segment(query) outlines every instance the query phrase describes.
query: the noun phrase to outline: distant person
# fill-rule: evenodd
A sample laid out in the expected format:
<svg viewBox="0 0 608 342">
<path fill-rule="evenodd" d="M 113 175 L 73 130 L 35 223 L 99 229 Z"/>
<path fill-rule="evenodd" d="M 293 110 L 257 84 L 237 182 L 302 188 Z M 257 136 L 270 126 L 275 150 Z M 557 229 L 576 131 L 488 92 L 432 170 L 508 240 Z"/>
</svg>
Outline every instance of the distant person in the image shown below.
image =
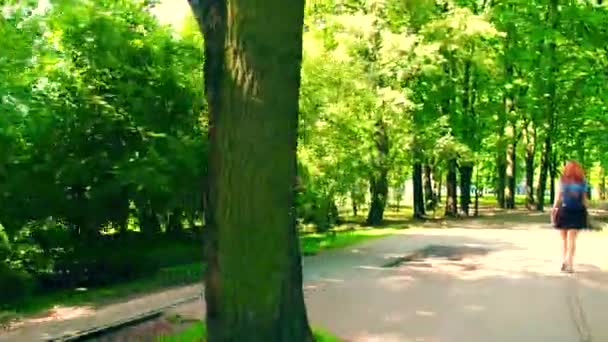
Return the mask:
<svg viewBox="0 0 608 342">
<path fill-rule="evenodd" d="M 559 230 L 562 240 L 563 264 L 562 262 L 561 271 L 571 273 L 573 272 L 573 259 L 575 254 L 578 231 L 587 227 L 588 187 L 585 177 L 583 168 L 576 161 L 568 161 L 564 167 L 559 183 L 559 187 L 552 210 L 552 220 L 555 228 Z"/>
</svg>

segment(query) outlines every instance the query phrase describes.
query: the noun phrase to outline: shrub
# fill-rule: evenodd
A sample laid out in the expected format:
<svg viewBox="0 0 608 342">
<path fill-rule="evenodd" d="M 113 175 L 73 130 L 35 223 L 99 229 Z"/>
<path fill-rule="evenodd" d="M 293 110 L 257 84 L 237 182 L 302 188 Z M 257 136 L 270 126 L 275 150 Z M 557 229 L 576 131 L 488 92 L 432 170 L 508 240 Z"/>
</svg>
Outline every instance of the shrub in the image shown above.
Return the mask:
<svg viewBox="0 0 608 342">
<path fill-rule="evenodd" d="M 17 303 L 22 301 L 33 292 L 34 286 L 34 282 L 31 276 L 20 270 L 11 269 L 6 263 L 2 262 L 0 264 L 0 306 Z"/>
</svg>

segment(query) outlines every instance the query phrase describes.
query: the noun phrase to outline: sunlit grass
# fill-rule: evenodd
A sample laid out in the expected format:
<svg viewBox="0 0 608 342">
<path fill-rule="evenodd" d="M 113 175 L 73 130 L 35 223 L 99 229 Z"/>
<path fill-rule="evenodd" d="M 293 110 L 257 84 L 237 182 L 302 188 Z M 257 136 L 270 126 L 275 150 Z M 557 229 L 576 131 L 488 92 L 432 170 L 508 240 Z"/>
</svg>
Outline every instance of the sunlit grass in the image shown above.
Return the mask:
<svg viewBox="0 0 608 342">
<path fill-rule="evenodd" d="M 203 341 L 206 335 L 206 325 L 202 322 L 197 322 L 191 326 L 177 333 L 169 335 L 163 335 L 159 336 L 156 340 L 158 342 L 184 342 Z"/>
<path fill-rule="evenodd" d="M 206 328 L 204 322 L 197 322 L 191 326 L 177 333 L 170 335 L 163 335 L 159 336 L 156 340 L 158 342 L 183 342 L 204 341 L 206 334 Z M 316 329 L 314 330 L 315 340 L 318 342 L 341 342 L 338 338 L 325 331 Z"/>
<path fill-rule="evenodd" d="M 496 206 L 497 201 L 495 196 L 493 195 L 484 195 L 486 196 L 479 197 L 479 204 L 483 206 Z M 515 202 L 516 206 L 521 206 L 525 205 L 525 200 L 526 196 L 524 195 L 516 195 L 515 198 Z M 475 202 L 475 197 L 471 195 L 471 206 L 473 206 Z M 545 201 L 545 203 L 548 203 L 548 197 Z"/>
<path fill-rule="evenodd" d="M 368 229 L 358 229 L 341 232 L 332 232 L 308 234 L 300 238 L 301 246 L 301 253 L 304 255 L 313 255 L 325 250 L 338 248 L 342 248 L 368 240 L 387 236 L 398 233 L 403 232 L 403 229 L 391 228 L 370 228 Z"/>
</svg>

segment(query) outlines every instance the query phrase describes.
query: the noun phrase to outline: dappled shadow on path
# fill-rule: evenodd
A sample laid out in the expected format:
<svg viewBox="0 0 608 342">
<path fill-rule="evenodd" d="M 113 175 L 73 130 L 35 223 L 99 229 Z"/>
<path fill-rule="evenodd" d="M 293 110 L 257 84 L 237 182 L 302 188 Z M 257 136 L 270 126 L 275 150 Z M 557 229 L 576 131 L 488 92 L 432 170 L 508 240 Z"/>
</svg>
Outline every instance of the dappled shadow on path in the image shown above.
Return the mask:
<svg viewBox="0 0 608 342">
<path fill-rule="evenodd" d="M 354 267 L 353 272 L 344 272 L 342 277 L 325 283 L 321 278 L 316 285 L 323 289 L 307 294 L 308 309 L 314 324 L 323 326 L 350 341 L 416 342 L 455 341 L 479 342 L 494 341 L 577 341 L 584 332 L 598 341 L 608 340 L 608 331 L 600 330 L 608 315 L 604 308 L 608 305 L 608 275 L 595 265 L 584 261 L 576 265 L 577 274 L 571 275 L 559 273 L 559 263 L 555 257 L 555 249 L 548 247 L 547 232 L 540 231 L 535 235 L 522 237 L 521 243 L 512 238 L 474 238 L 462 235 L 438 235 L 435 242 L 432 235 L 411 236 L 433 244 L 422 244 L 412 252 L 402 254 L 392 253 L 383 267 L 364 262 Z M 586 318 L 575 317 L 573 306 L 578 306 Z M 581 332 L 581 321 L 585 321 L 586 331 Z M 506 232 L 521 235 L 527 232 Z"/>
</svg>

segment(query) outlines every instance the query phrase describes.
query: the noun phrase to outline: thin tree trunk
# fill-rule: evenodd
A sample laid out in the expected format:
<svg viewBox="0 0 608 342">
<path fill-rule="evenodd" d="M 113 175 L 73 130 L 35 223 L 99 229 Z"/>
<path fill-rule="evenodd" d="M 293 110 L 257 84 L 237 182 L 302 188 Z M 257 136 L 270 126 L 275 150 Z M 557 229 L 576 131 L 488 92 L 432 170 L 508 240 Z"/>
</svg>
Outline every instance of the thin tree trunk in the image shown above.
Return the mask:
<svg viewBox="0 0 608 342">
<path fill-rule="evenodd" d="M 547 179 L 548 174 L 550 165 L 550 161 L 552 150 L 552 144 L 551 137 L 547 136 L 545 139 L 544 146 L 541 157 L 541 167 L 539 176 L 539 180 L 537 188 L 537 196 L 536 209 L 539 211 L 543 211 L 545 202 L 545 195 Z"/>
<path fill-rule="evenodd" d="M 550 184 L 550 204 L 554 203 L 555 197 L 555 181 L 557 178 L 557 160 L 555 152 L 552 153 L 550 169 L 549 171 L 551 179 Z"/>
<path fill-rule="evenodd" d="M 505 131 L 507 127 L 507 122 L 511 113 L 514 109 L 514 98 L 512 89 L 507 89 L 503 97 L 504 110 L 499 113 L 497 130 L 498 138 L 496 162 L 496 194 L 497 204 L 499 208 L 504 208 L 508 206 L 507 200 L 508 198 L 505 194 L 505 188 L 508 182 L 507 175 L 508 159 L 508 147 L 506 143 Z M 512 61 L 509 53 L 505 53 L 504 62 L 504 75 L 506 84 L 512 84 L 514 69 Z M 507 23 L 504 51 L 509 52 L 512 48 L 514 38 L 515 28 L 512 23 Z M 512 9 L 513 5 L 509 4 L 509 8 Z"/>
<path fill-rule="evenodd" d="M 475 192 L 475 204 L 474 215 L 475 217 L 479 216 L 479 202 L 480 190 L 479 186 L 480 182 L 479 173 L 479 165 L 477 165 L 476 170 Z"/>
<path fill-rule="evenodd" d="M 436 197 L 433 191 L 432 176 L 432 170 L 430 164 L 426 163 L 424 166 L 424 177 L 423 181 L 424 189 L 424 195 L 426 207 L 427 210 L 434 210 L 436 203 Z"/>
<path fill-rule="evenodd" d="M 183 211 L 178 209 L 175 209 L 169 213 L 169 217 L 167 222 L 166 231 L 167 234 L 176 235 L 180 235 L 183 231 Z"/>
<path fill-rule="evenodd" d="M 205 285 L 207 337 L 208 342 L 265 341 L 298 342 L 314 340 L 309 326 L 303 297 L 301 260 L 296 228 L 295 203 L 297 130 L 304 1 L 256 0 L 190 0 L 205 38 L 205 86 L 209 111 L 208 200 L 206 210 L 207 233 Z"/>
<path fill-rule="evenodd" d="M 439 172 L 435 171 L 433 175 L 435 177 L 432 177 L 438 181 L 435 182 L 436 190 L 435 189 L 436 196 L 436 203 L 441 203 L 442 201 L 442 195 L 443 179 L 443 175 Z"/>
<path fill-rule="evenodd" d="M 554 37 L 548 40 L 547 54 L 549 69 L 547 83 L 545 114 L 545 119 L 548 123 L 548 128 L 545 139 L 543 153 L 541 156 L 541 169 L 539 177 L 539 186 L 537 196 L 537 210 L 542 211 L 544 207 L 545 200 L 544 195 L 546 188 L 547 174 L 550 170 L 552 154 L 552 135 L 554 131 L 555 123 L 556 73 L 557 75 L 556 50 L 556 43 Z M 559 0 L 550 0 L 547 12 L 547 19 L 550 23 L 553 30 L 557 30 L 558 26 L 558 4 Z"/>
<path fill-rule="evenodd" d="M 507 151 L 507 167 L 506 171 L 507 181 L 507 189 L 505 203 L 505 207 L 508 209 L 515 209 L 515 203 L 516 175 L 517 168 L 516 161 L 516 147 L 517 149 L 516 141 L 512 141 L 508 146 Z"/>
<path fill-rule="evenodd" d="M 446 182 L 447 193 L 446 202 L 445 215 L 449 217 L 456 217 L 458 208 L 457 201 L 457 163 L 456 159 L 450 159 L 448 162 L 448 169 L 447 173 Z"/>
<path fill-rule="evenodd" d="M 600 200 L 604 201 L 605 199 L 606 201 L 606 172 L 604 167 L 600 167 L 600 177 L 599 196 Z"/>
<path fill-rule="evenodd" d="M 461 202 L 460 200 L 461 211 L 464 215 L 469 216 L 469 208 L 471 200 L 470 201 L 471 184 L 473 169 L 473 165 L 469 164 L 465 164 L 460 166 L 460 194 Z"/>
<path fill-rule="evenodd" d="M 355 217 L 357 217 L 358 213 L 358 204 L 357 199 L 355 195 L 354 191 L 351 191 L 351 200 L 353 215 Z"/>
<path fill-rule="evenodd" d="M 530 126 L 534 123 L 529 123 L 524 131 L 524 135 L 526 147 L 525 157 L 526 197 L 526 206 L 528 210 L 532 210 L 535 202 L 534 197 L 533 185 L 534 183 L 534 171 L 535 167 L 534 163 L 535 151 L 535 141 L 536 137 L 535 132 L 535 128 Z"/>
<path fill-rule="evenodd" d="M 504 151 L 499 146 L 499 151 L 496 160 L 496 190 L 495 188 L 496 195 L 497 205 L 500 209 L 505 207 L 505 197 L 506 175 L 506 160 Z"/>
<path fill-rule="evenodd" d="M 415 161 L 413 167 L 413 206 L 414 212 L 413 216 L 418 219 L 423 218 L 425 214 L 422 178 L 422 165 L 420 161 Z"/>
<path fill-rule="evenodd" d="M 144 235 L 151 236 L 158 235 L 161 231 L 161 226 L 160 221 L 149 200 L 143 200 L 136 203 L 137 207 L 138 218 L 140 230 Z"/>
</svg>

